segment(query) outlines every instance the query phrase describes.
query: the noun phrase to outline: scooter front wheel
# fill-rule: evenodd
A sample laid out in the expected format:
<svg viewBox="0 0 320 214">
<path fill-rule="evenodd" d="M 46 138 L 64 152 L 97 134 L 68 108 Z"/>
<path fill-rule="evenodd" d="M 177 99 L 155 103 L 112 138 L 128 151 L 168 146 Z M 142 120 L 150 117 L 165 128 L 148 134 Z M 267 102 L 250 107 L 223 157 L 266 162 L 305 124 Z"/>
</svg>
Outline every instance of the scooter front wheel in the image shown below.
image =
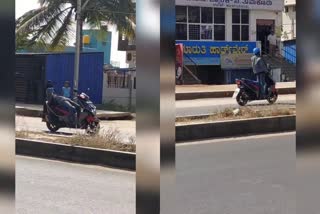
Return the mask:
<svg viewBox="0 0 320 214">
<path fill-rule="evenodd" d="M 52 132 L 54 132 L 58 131 L 60 127 L 59 127 L 56 125 L 49 122 L 46 122 L 46 125 L 48 129 Z"/>
<path fill-rule="evenodd" d="M 236 98 L 237 103 L 241 106 L 245 106 L 248 102 L 249 100 L 247 95 L 244 91 L 240 91 Z"/>
<path fill-rule="evenodd" d="M 277 101 L 278 95 L 278 93 L 276 92 L 272 92 L 272 93 L 267 99 L 267 101 L 270 103 L 268 104 L 273 104 Z"/>
<path fill-rule="evenodd" d="M 88 128 L 86 129 L 86 133 L 92 136 L 99 134 L 100 128 L 100 124 L 99 122 L 95 122 L 92 124 L 88 125 Z"/>
</svg>

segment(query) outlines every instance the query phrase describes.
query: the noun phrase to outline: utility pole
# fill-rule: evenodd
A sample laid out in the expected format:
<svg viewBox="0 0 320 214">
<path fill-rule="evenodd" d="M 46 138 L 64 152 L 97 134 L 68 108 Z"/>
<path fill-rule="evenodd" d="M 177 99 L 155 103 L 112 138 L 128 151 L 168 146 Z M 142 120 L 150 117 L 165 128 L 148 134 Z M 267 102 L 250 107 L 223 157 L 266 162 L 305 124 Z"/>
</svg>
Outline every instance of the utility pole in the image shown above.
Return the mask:
<svg viewBox="0 0 320 214">
<path fill-rule="evenodd" d="M 76 19 L 76 48 L 75 53 L 74 72 L 74 82 L 73 86 L 74 90 L 74 96 L 76 95 L 78 91 L 79 73 L 80 52 L 80 44 L 81 34 L 80 36 L 81 28 L 81 17 L 82 19 L 81 10 L 81 0 L 77 0 L 77 4 Z"/>
</svg>

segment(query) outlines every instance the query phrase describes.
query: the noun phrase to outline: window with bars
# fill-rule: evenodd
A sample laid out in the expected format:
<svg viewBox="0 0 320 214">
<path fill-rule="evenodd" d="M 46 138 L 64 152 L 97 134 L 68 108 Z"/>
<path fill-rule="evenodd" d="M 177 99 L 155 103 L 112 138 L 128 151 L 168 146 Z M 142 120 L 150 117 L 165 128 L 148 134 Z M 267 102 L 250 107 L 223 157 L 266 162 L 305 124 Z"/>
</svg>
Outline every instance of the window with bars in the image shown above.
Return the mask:
<svg viewBox="0 0 320 214">
<path fill-rule="evenodd" d="M 200 40 L 200 25 L 194 24 L 189 24 L 189 40 Z"/>
<path fill-rule="evenodd" d="M 249 41 L 249 10 L 232 9 L 232 40 L 235 41 Z"/>
<path fill-rule="evenodd" d="M 201 40 L 212 40 L 213 30 L 212 25 L 201 25 Z"/>
<path fill-rule="evenodd" d="M 125 72 L 108 71 L 106 74 L 107 76 L 107 87 L 110 88 L 130 88 L 131 76 L 132 74 Z M 135 75 L 133 75 L 132 88 L 135 89 L 136 89 L 136 79 Z"/>
<path fill-rule="evenodd" d="M 202 7 L 186 6 L 176 6 L 176 39 L 179 40 L 225 40 L 225 9 L 223 8 Z"/>
</svg>

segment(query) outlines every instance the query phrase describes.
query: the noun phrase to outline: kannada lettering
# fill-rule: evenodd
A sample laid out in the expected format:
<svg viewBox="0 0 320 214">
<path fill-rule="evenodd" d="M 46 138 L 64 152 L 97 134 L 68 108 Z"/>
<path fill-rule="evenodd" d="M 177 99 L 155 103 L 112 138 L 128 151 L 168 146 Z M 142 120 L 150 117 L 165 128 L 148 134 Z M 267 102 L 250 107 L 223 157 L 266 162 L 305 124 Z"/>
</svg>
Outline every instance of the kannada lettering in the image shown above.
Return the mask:
<svg viewBox="0 0 320 214">
<path fill-rule="evenodd" d="M 212 46 L 208 47 L 209 51 L 208 52 L 209 53 L 213 55 L 230 54 L 239 54 L 248 53 L 249 49 L 248 45 L 242 46 L 234 45 L 236 46 L 231 46 L 227 45 L 227 46 L 218 47 L 216 46 Z M 205 55 L 207 54 L 207 47 L 205 46 L 184 46 L 184 52 L 185 54 L 200 55 Z"/>
<path fill-rule="evenodd" d="M 207 53 L 206 46 L 184 46 L 184 53 L 187 54 L 200 54 L 205 55 Z"/>
<path fill-rule="evenodd" d="M 272 0 L 210 0 L 208 1 L 215 4 L 213 5 L 220 6 L 227 6 L 229 7 L 237 5 L 265 5 L 269 6 L 273 5 L 273 4 Z"/>
</svg>

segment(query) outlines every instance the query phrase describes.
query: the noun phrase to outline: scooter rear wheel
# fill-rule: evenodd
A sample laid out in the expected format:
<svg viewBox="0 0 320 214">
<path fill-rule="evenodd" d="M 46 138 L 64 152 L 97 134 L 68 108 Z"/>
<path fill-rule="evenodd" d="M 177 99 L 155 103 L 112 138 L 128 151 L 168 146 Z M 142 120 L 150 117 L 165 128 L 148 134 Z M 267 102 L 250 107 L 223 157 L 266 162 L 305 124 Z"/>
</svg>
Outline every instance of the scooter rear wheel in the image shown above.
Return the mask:
<svg viewBox="0 0 320 214">
<path fill-rule="evenodd" d="M 55 125 L 50 123 L 51 122 L 46 122 L 46 125 L 48 129 L 52 132 L 54 132 L 58 131 L 60 127 L 59 127 Z"/>
<path fill-rule="evenodd" d="M 249 101 L 248 98 L 247 94 L 243 91 L 240 91 L 236 98 L 237 103 L 241 106 L 245 106 L 248 102 Z"/>
</svg>

